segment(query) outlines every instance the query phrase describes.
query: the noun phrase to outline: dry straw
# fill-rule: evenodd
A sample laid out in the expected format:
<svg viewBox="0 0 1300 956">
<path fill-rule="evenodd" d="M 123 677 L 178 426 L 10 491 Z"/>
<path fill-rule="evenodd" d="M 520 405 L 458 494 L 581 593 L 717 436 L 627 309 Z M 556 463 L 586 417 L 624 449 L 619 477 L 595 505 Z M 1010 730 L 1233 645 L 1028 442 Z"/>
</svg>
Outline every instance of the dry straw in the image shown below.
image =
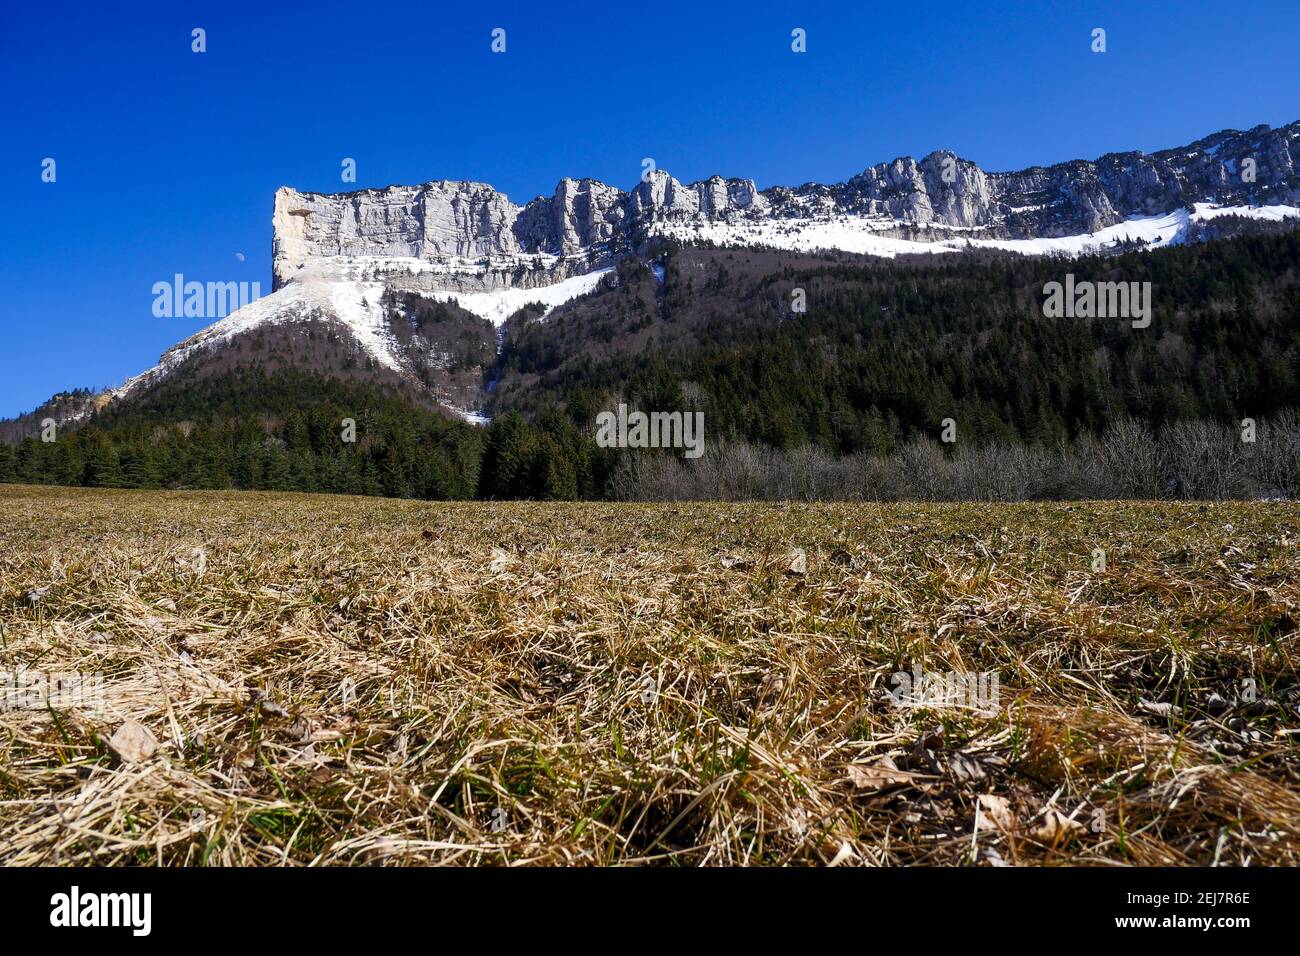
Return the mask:
<svg viewBox="0 0 1300 956">
<path fill-rule="evenodd" d="M 0 861 L 8 864 L 279 865 L 434 864 L 1298 864 L 1300 857 L 1295 664 L 1300 507 L 1288 504 L 872 505 L 439 504 L 299 495 L 125 492 L 5 487 L 0 534 L 0 667 L 104 673 L 103 708 L 0 711 Z M 895 707 L 890 676 L 918 664 L 929 672 L 997 673 L 1001 698 L 992 709 Z"/>
</svg>

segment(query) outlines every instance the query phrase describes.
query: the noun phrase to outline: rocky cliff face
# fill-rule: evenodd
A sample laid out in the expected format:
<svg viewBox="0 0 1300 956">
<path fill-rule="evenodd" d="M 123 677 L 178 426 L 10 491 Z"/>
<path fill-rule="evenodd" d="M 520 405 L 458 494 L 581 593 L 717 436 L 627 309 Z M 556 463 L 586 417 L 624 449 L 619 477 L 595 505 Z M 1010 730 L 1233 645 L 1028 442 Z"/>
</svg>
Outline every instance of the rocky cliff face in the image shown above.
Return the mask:
<svg viewBox="0 0 1300 956">
<path fill-rule="evenodd" d="M 480 183 L 441 181 L 418 186 L 401 186 L 331 195 L 298 192 L 288 188 L 278 189 L 275 198 L 273 260 L 276 286 L 283 285 L 306 259 L 334 256 L 367 256 L 412 258 L 433 261 L 520 252 L 513 230 L 522 210 L 490 186 Z"/>
<path fill-rule="evenodd" d="M 1300 121 L 1274 131 L 1263 125 L 1247 132 L 1223 131 L 1188 146 L 1147 155 L 1140 152 L 1109 154 L 1094 161 L 1076 161 L 1006 173 L 989 173 L 947 151 L 934 152 L 918 162 L 908 157 L 871 167 L 843 184 L 767 190 L 771 215 L 783 217 L 846 214 L 894 219 L 901 223 L 976 230 L 983 236 L 1014 239 L 1063 236 L 1094 232 L 1135 216 L 1153 216 L 1201 202 L 1229 205 L 1295 204 L 1300 195 L 1300 128 Z M 1247 159 L 1255 161 L 1255 181 L 1247 181 L 1242 174 Z"/>
<path fill-rule="evenodd" d="M 842 184 L 757 189 L 752 180 L 714 178 L 685 185 L 658 169 L 628 193 L 593 179 L 562 179 L 551 197 L 539 197 L 520 207 L 486 183 L 448 181 L 327 195 L 282 188 L 275 193 L 274 274 L 276 288 L 289 281 L 308 259 L 333 256 L 414 259 L 437 265 L 444 274 L 438 279 L 408 279 L 407 284 L 473 289 L 541 285 L 582 272 L 622 252 L 660 224 L 807 220 L 848 215 L 876 221 L 882 232 L 926 225 L 934 239 L 963 236 L 1017 239 L 1066 236 L 1094 232 L 1136 216 L 1155 216 L 1202 201 L 1233 206 L 1300 203 L 1300 124 L 1220 132 L 1185 147 L 1149 154 L 1129 152 L 1006 173 L 990 173 L 948 151 L 937 151 L 919 160 L 906 157 L 870 167 Z M 1242 174 L 1253 161 L 1254 180 Z"/>
<path fill-rule="evenodd" d="M 674 216 L 701 217 L 707 219 L 728 219 L 740 216 L 761 217 L 769 211 L 769 203 L 751 180 L 728 179 L 716 175 L 705 181 L 684 185 L 662 170 L 654 170 L 633 190 L 628 199 L 629 210 L 635 220 L 646 222 L 663 215 Z"/>
</svg>

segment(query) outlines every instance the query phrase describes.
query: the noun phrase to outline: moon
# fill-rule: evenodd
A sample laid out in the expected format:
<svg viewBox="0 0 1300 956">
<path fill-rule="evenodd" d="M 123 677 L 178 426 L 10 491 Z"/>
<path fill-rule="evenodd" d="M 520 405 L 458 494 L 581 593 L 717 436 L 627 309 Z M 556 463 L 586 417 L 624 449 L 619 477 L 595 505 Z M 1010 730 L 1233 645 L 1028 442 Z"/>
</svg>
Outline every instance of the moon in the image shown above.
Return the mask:
<svg viewBox="0 0 1300 956">
<path fill-rule="evenodd" d="M 241 252 L 236 252 L 235 257 L 237 261 L 241 262 L 245 261 L 245 255 Z"/>
</svg>

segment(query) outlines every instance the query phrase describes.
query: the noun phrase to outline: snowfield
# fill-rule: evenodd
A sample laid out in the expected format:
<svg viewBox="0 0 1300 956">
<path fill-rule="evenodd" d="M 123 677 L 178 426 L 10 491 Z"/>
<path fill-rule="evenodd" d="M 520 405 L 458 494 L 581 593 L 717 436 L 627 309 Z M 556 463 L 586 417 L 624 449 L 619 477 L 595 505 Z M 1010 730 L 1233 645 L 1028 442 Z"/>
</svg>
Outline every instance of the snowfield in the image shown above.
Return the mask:
<svg viewBox="0 0 1300 956">
<path fill-rule="evenodd" d="M 1155 248 L 1182 242 L 1190 225 L 1226 215 L 1277 221 L 1288 218 L 1300 218 L 1300 208 L 1288 206 L 1245 207 L 1219 207 L 1199 202 L 1192 213 L 1180 209 L 1160 216 L 1137 217 L 1092 233 L 1056 238 L 1016 239 L 954 238 L 932 241 L 919 241 L 880 235 L 884 231 L 910 225 L 895 220 L 844 215 L 830 219 L 771 220 L 759 223 L 712 223 L 704 225 L 664 222 L 657 227 L 660 234 L 683 241 L 700 240 L 735 246 L 766 246 L 804 252 L 832 250 L 890 258 L 906 254 L 941 254 L 974 249 L 994 249 L 1032 255 L 1080 255 L 1103 250 L 1121 241 L 1142 241 Z"/>
</svg>

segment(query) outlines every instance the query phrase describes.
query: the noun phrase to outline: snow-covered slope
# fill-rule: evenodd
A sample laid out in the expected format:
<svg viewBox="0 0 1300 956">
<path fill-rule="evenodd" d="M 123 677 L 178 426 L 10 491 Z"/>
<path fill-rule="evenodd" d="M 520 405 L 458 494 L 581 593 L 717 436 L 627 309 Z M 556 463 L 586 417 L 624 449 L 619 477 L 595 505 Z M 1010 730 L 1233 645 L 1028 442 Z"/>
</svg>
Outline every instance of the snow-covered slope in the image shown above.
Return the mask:
<svg viewBox="0 0 1300 956">
<path fill-rule="evenodd" d="M 770 220 L 752 223 L 664 223 L 658 227 L 661 234 L 685 241 L 706 241 L 729 246 L 762 246 L 799 251 L 835 250 L 890 258 L 906 254 L 942 254 L 974 249 L 994 249 L 1030 255 L 1079 255 L 1101 252 L 1123 242 L 1139 242 L 1155 248 L 1178 243 L 1185 238 L 1189 225 L 1228 215 L 1272 221 L 1300 218 L 1300 207 L 1286 206 L 1251 207 L 1247 206 L 1221 207 L 1198 202 L 1191 213 L 1181 209 L 1159 216 L 1136 217 L 1091 233 L 1070 236 L 1026 239 L 991 239 L 972 236 L 921 241 L 885 235 L 908 225 L 892 219 L 843 216 L 827 219 Z M 953 227 L 943 227 L 943 234 L 961 231 Z"/>
<path fill-rule="evenodd" d="M 434 289 L 417 282 L 419 293 L 434 300 L 452 302 L 500 327 L 517 309 L 534 302 L 545 306 L 543 316 L 558 306 L 596 289 L 612 267 L 604 267 L 545 286 L 470 292 L 436 288 L 438 277 L 472 269 L 468 262 L 444 267 L 419 259 L 399 257 L 332 257 L 308 260 L 285 285 L 207 327 L 168 350 L 157 365 L 111 391 L 114 398 L 122 398 L 138 388 L 160 380 L 195 355 L 218 348 L 237 336 L 262 328 L 314 321 L 329 321 L 351 335 L 364 353 L 379 365 L 405 376 L 411 371 L 386 316 L 382 300 L 387 289 L 412 286 L 411 278 L 434 279 Z M 480 420 L 473 412 L 450 408 L 471 420 Z"/>
<path fill-rule="evenodd" d="M 1300 218 L 1300 207 L 1285 205 L 1247 206 L 1221 206 L 1209 203 L 1196 203 L 1192 221 L 1202 222 L 1228 215 L 1240 216 L 1246 218 L 1268 221 L 1280 221 L 1288 219 Z"/>
<path fill-rule="evenodd" d="M 600 284 L 605 275 L 613 271 L 613 266 L 606 266 L 585 274 L 560 281 L 548 286 L 532 288 L 513 288 L 487 292 L 460 293 L 441 290 L 434 290 L 424 294 L 439 301 L 454 301 L 462 308 L 488 319 L 498 328 L 513 314 L 526 305 L 539 302 L 545 309 L 544 315 L 565 302 L 594 291 Z"/>
<path fill-rule="evenodd" d="M 381 300 L 385 287 L 381 284 L 354 280 L 326 268 L 314 267 L 300 274 L 297 280 L 241 308 L 169 349 L 154 367 L 128 380 L 112 393 L 115 398 L 122 398 L 142 386 L 156 382 L 200 352 L 217 348 L 235 337 L 267 326 L 321 320 L 336 322 L 352 334 L 366 354 L 385 367 L 400 372 L 402 368 L 392 335 L 385 322 Z"/>
</svg>

